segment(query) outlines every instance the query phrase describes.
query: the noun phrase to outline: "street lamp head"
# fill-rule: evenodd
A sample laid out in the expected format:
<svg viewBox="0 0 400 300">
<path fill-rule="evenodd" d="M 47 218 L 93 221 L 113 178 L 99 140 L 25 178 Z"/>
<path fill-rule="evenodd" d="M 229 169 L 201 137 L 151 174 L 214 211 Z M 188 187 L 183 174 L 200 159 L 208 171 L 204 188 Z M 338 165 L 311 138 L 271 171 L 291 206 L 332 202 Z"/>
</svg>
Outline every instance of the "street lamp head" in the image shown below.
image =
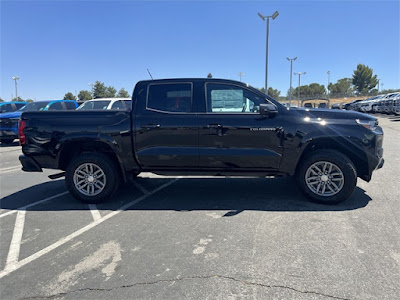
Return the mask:
<svg viewBox="0 0 400 300">
<path fill-rule="evenodd" d="M 272 16 L 273 21 L 279 14 L 279 13 L 277 10 Z"/>
<path fill-rule="evenodd" d="M 264 16 L 260 13 L 258 13 L 258 15 L 264 22 L 265 20 L 266 17 Z"/>
<path fill-rule="evenodd" d="M 19 76 L 13 76 L 12 79 L 14 80 L 18 80 L 19 78 Z"/>
<path fill-rule="evenodd" d="M 296 56 L 293 60 L 295 61 L 297 58 Z"/>
</svg>

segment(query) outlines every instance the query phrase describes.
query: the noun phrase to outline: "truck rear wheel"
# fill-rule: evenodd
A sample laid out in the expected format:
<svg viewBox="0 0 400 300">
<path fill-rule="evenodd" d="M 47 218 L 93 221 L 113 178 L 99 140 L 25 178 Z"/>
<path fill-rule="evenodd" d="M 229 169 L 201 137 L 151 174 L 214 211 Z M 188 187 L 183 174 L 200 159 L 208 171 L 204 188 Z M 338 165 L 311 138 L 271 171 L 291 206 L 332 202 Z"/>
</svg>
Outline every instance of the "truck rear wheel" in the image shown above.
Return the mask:
<svg viewBox="0 0 400 300">
<path fill-rule="evenodd" d="M 91 153 L 84 153 L 73 160 L 68 166 L 65 179 L 66 185 L 71 194 L 77 199 L 87 203 L 101 203 L 110 197 L 117 189 L 119 181 L 119 174 L 113 161 L 103 154 Z"/>
<path fill-rule="evenodd" d="M 357 183 L 357 176 L 355 168 L 352 162 L 344 155 L 337 151 L 331 150 L 318 150 L 307 156 L 301 164 L 296 174 L 299 187 L 305 195 L 313 201 L 326 204 L 335 204 L 343 201 L 350 197 Z"/>
</svg>

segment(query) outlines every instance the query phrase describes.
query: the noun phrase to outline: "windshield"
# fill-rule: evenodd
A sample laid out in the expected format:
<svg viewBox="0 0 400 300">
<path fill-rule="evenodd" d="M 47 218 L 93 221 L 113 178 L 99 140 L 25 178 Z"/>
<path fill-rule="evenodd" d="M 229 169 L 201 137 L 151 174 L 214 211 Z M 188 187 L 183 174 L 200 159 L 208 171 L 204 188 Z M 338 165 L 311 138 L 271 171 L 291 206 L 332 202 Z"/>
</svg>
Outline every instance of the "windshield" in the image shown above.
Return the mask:
<svg viewBox="0 0 400 300">
<path fill-rule="evenodd" d="M 40 102 L 32 102 L 24 106 L 17 111 L 40 111 L 44 109 L 50 102 L 48 101 L 42 101 Z"/>
<path fill-rule="evenodd" d="M 107 108 L 111 101 L 110 100 L 108 100 L 103 101 L 88 101 L 81 105 L 78 109 L 83 110 L 96 110 L 107 109 Z"/>
</svg>

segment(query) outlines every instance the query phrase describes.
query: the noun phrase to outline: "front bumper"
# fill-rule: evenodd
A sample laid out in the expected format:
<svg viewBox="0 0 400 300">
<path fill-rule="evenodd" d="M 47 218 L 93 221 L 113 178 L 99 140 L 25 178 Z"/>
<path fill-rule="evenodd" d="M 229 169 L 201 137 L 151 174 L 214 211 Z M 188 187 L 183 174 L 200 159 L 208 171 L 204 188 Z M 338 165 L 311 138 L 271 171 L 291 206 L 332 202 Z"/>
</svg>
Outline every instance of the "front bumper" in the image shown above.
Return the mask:
<svg viewBox="0 0 400 300">
<path fill-rule="evenodd" d="M 21 155 L 20 154 L 19 159 L 22 165 L 22 170 L 28 172 L 42 172 L 42 168 L 40 166 L 33 158 L 25 156 L 26 155 Z"/>
</svg>

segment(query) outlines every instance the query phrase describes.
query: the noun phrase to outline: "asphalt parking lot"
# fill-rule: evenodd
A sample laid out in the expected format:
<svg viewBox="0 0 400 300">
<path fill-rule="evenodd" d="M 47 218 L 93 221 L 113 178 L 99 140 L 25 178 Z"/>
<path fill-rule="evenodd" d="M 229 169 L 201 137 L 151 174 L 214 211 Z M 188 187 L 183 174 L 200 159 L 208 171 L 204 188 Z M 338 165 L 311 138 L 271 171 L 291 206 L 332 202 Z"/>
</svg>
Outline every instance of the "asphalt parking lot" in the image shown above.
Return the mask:
<svg viewBox="0 0 400 300">
<path fill-rule="evenodd" d="M 143 173 L 136 181 L 122 187 L 113 198 L 101 205 L 87 205 L 75 200 L 66 190 L 63 179 L 51 180 L 46 177 L 57 172 L 27 173 L 21 172 L 18 157 L 21 153 L 18 143 L 1 147 L 0 176 L 1 183 L 0 238 L 0 299 L 400 299 L 400 193 L 398 175 L 400 168 L 400 117 L 380 116 L 379 121 L 384 130 L 384 167 L 376 171 L 370 184 L 360 180 L 351 198 L 339 205 L 330 206 L 311 203 L 301 195 L 291 178 L 268 179 L 264 178 L 164 177 Z"/>
</svg>

